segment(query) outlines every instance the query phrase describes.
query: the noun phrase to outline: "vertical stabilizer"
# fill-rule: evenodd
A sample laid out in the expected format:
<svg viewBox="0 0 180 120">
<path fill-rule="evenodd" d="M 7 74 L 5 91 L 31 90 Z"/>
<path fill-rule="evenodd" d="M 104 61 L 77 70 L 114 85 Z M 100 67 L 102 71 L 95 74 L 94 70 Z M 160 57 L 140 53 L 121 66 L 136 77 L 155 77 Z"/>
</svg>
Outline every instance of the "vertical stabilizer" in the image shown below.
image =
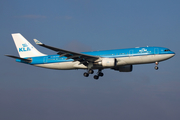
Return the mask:
<svg viewBox="0 0 180 120">
<path fill-rule="evenodd" d="M 20 33 L 14 33 L 16 34 L 12 34 L 13 39 L 15 44 L 20 57 L 22 58 L 29 57 L 44 56 L 46 55 L 40 52 L 32 45 L 31 46 L 31 42 L 30 44 Z"/>
</svg>

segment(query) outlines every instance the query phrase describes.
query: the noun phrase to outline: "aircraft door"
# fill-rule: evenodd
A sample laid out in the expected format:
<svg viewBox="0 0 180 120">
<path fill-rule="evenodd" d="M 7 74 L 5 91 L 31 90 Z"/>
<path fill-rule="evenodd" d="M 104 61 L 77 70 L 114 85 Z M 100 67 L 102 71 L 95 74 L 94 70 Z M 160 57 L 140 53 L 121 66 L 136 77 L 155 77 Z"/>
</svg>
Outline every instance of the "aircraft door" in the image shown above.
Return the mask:
<svg viewBox="0 0 180 120">
<path fill-rule="evenodd" d="M 44 64 L 45 63 L 47 63 L 47 59 L 49 58 L 45 57 L 43 59 Z"/>
<path fill-rule="evenodd" d="M 159 54 L 159 48 L 155 48 L 154 50 L 154 54 Z"/>
<path fill-rule="evenodd" d="M 130 50 L 129 52 L 129 56 L 133 56 L 133 50 Z"/>
</svg>

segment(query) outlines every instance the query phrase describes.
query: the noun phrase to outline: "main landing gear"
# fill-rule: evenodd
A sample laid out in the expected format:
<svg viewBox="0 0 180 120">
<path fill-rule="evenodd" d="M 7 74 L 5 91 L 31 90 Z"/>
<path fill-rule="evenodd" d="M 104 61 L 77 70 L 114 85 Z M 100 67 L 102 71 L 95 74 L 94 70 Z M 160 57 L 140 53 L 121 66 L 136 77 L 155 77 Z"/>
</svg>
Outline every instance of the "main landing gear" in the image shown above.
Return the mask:
<svg viewBox="0 0 180 120">
<path fill-rule="evenodd" d="M 104 74 L 103 75 L 102 70 L 99 69 L 97 73 L 97 75 L 94 75 L 94 79 L 97 79 L 95 80 L 99 79 L 99 75 L 101 78 Z"/>
<path fill-rule="evenodd" d="M 154 68 L 156 69 L 154 70 L 158 70 L 158 66 L 159 62 L 155 62 L 156 66 Z"/>
<path fill-rule="evenodd" d="M 86 76 L 84 77 L 88 77 L 90 75 L 88 74 L 93 74 L 95 72 L 91 69 L 90 69 L 82 75 Z"/>
<path fill-rule="evenodd" d="M 103 74 L 101 69 L 99 69 L 97 73 L 97 75 L 94 75 L 94 79 L 97 79 L 95 80 L 99 79 L 99 75 L 101 77 L 105 74 Z M 91 69 L 89 69 L 87 73 L 86 71 L 83 75 L 86 77 L 90 76 L 89 75 L 89 74 L 93 74 L 95 72 Z"/>
</svg>

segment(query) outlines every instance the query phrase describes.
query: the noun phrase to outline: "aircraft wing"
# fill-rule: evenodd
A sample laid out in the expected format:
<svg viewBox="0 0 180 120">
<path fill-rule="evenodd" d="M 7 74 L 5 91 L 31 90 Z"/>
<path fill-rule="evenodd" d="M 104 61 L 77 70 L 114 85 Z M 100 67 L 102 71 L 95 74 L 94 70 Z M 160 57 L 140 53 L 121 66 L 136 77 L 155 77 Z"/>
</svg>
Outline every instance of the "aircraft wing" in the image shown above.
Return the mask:
<svg viewBox="0 0 180 120">
<path fill-rule="evenodd" d="M 89 62 L 93 62 L 98 59 L 99 59 L 99 57 L 85 54 L 74 52 L 58 48 L 47 45 L 46 45 L 42 43 L 36 39 L 34 39 L 34 40 L 36 44 L 41 46 L 52 50 L 58 52 L 57 54 L 59 54 L 61 58 L 62 57 L 64 56 L 68 58 L 65 59 L 74 59 L 74 61 L 80 61 L 80 65 L 81 64 Z"/>
</svg>

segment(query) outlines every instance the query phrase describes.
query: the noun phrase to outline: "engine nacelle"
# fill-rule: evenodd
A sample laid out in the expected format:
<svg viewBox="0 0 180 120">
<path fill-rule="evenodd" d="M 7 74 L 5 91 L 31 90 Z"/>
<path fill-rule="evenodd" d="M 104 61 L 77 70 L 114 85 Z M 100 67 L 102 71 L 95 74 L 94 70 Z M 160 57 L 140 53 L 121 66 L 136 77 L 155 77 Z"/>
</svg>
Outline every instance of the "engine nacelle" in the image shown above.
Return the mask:
<svg viewBox="0 0 180 120">
<path fill-rule="evenodd" d="M 133 66 L 131 65 L 122 65 L 124 66 L 120 66 L 112 69 L 117 70 L 120 72 L 131 72 L 133 70 Z"/>
<path fill-rule="evenodd" d="M 102 61 L 102 66 L 105 67 L 115 67 L 116 65 L 116 59 L 114 58 L 103 58 Z"/>
</svg>

